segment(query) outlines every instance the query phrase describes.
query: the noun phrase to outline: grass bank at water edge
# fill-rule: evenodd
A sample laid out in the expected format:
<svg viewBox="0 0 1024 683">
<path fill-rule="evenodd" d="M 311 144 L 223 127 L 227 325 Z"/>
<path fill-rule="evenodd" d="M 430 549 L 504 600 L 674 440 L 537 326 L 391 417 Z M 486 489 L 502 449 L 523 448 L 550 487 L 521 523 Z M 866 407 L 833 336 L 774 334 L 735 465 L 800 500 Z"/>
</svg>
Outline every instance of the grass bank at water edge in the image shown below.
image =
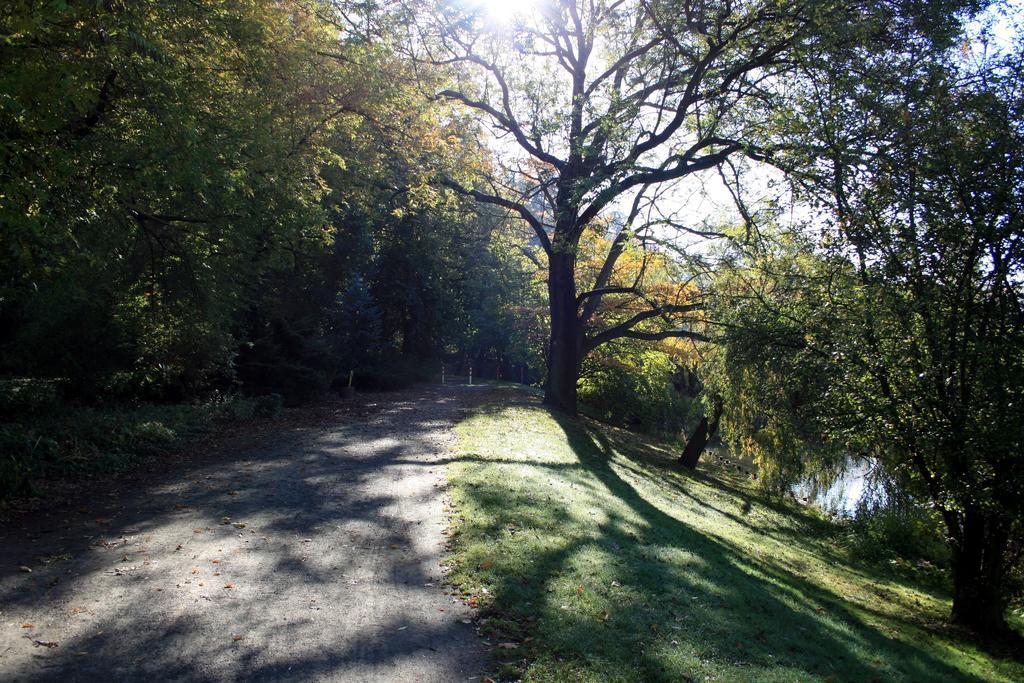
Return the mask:
<svg viewBox="0 0 1024 683">
<path fill-rule="evenodd" d="M 586 420 L 573 420 L 552 414 L 524 392 L 496 388 L 490 401 L 477 408 L 458 426 L 459 442 L 449 473 L 452 501 L 451 581 L 479 611 L 480 631 L 495 648 L 495 678 L 540 681 L 843 681 L 1024 680 L 1024 664 L 988 653 L 946 627 L 948 597 L 878 568 L 852 562 L 835 541 L 835 527 L 808 509 L 762 496 L 746 477 L 712 468 L 686 474 L 673 467 L 674 453 L 663 445 Z"/>
</svg>

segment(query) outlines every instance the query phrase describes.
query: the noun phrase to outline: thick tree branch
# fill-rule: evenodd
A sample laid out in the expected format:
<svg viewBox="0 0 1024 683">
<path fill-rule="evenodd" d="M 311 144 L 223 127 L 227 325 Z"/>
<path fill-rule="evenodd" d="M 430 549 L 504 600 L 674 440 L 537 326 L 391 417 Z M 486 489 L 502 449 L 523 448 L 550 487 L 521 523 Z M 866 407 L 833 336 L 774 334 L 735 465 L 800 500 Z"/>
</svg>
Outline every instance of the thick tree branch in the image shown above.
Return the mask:
<svg viewBox="0 0 1024 683">
<path fill-rule="evenodd" d="M 495 120 L 501 127 L 511 133 L 519 145 L 532 156 L 559 169 L 564 168 L 565 162 L 553 155 L 546 152 L 536 145 L 527 137 L 520 124 L 510 114 L 505 114 L 486 102 L 472 99 L 463 93 L 453 90 L 444 90 L 437 93 L 434 97 L 448 99 L 460 102 L 466 106 L 485 113 Z M 507 88 L 503 85 L 506 101 L 508 97 Z"/>
<path fill-rule="evenodd" d="M 704 303 L 694 303 L 681 305 L 667 305 L 640 312 L 625 321 L 592 336 L 584 341 L 583 347 L 587 352 L 606 342 L 619 338 L 649 339 L 656 340 L 674 337 L 683 337 L 701 340 L 707 340 L 704 336 L 697 333 L 685 330 L 672 330 L 652 332 L 643 332 L 633 329 L 642 322 L 655 318 L 675 314 L 690 313 L 704 308 Z"/>
<path fill-rule="evenodd" d="M 459 193 L 473 198 L 478 201 L 502 207 L 517 213 L 532 227 L 540 242 L 546 254 L 551 255 L 551 243 L 541 220 L 534 215 L 525 205 L 497 195 L 488 194 L 475 189 L 466 188 L 456 181 L 449 179 L 442 179 L 440 183 Z"/>
</svg>

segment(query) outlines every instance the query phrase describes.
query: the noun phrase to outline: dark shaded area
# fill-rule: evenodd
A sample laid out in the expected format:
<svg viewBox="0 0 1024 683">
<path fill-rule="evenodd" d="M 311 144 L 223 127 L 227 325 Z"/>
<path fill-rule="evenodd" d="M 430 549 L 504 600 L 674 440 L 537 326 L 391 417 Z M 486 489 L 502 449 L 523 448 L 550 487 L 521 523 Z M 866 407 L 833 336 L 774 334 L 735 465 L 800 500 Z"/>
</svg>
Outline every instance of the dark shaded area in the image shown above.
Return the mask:
<svg viewBox="0 0 1024 683">
<path fill-rule="evenodd" d="M 0 635 L 0 679 L 30 681 L 191 680 L 459 680 L 475 673 L 484 660 L 471 628 L 462 622 L 468 609 L 443 594 L 439 567 L 441 534 L 439 440 L 461 413 L 461 397 L 474 392 L 460 386 L 363 398 L 319 413 L 320 424 L 292 427 L 236 452 L 230 449 L 206 462 L 153 474 L 143 487 L 134 481 L 74 506 L 59 507 L 10 519 L 0 531 L 0 600 L 6 625 Z M 25 636 L 60 643 L 57 648 L 34 647 Z"/>
</svg>

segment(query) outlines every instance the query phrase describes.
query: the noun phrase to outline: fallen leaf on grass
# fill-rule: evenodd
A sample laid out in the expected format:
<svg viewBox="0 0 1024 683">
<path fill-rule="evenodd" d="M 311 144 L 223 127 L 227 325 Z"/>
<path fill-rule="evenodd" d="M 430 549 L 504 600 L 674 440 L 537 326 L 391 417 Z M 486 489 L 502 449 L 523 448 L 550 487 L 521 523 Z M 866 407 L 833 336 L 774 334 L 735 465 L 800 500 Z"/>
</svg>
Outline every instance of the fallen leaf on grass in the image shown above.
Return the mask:
<svg viewBox="0 0 1024 683">
<path fill-rule="evenodd" d="M 583 585 L 581 585 L 577 587 L 576 591 L 579 595 L 583 595 L 584 594 L 586 589 Z"/>
<path fill-rule="evenodd" d="M 493 563 L 491 560 L 487 560 L 482 563 L 481 562 L 480 568 L 484 570 L 490 569 L 493 565 Z"/>
<path fill-rule="evenodd" d="M 504 642 L 506 643 L 501 643 L 496 647 L 503 649 L 509 649 L 509 650 L 518 648 L 517 644 L 510 642 Z"/>
</svg>

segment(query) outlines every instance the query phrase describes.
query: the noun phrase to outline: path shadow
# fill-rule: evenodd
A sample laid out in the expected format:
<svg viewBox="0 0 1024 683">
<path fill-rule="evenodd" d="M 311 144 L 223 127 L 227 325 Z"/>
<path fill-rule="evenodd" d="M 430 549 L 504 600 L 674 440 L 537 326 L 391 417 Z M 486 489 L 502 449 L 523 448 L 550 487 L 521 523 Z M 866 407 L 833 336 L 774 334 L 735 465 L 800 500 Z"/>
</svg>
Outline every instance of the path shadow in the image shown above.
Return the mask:
<svg viewBox="0 0 1024 683">
<path fill-rule="evenodd" d="M 156 477 L 141 490 L 122 491 L 81 508 L 50 511 L 0 528 L 0 606 L 6 621 L 19 617 L 0 634 L 0 679 L 32 681 L 191 680 L 391 680 L 418 675 L 426 680 L 459 680 L 483 665 L 483 652 L 471 627 L 461 621 L 467 610 L 442 592 L 438 548 L 441 516 L 416 514 L 436 504 L 443 465 L 419 456 L 438 451 L 437 437 L 462 415 L 460 389 L 421 388 L 380 398 L 359 416 L 341 412 L 321 424 L 288 430 L 240 453 Z M 22 634 L 41 640 L 59 640 L 58 648 L 34 647 Z M 32 622 L 33 629 L 19 630 L 20 621 Z M 31 574 L 16 570 L 31 565 Z M 398 483 L 411 476 L 411 486 Z"/>
</svg>

